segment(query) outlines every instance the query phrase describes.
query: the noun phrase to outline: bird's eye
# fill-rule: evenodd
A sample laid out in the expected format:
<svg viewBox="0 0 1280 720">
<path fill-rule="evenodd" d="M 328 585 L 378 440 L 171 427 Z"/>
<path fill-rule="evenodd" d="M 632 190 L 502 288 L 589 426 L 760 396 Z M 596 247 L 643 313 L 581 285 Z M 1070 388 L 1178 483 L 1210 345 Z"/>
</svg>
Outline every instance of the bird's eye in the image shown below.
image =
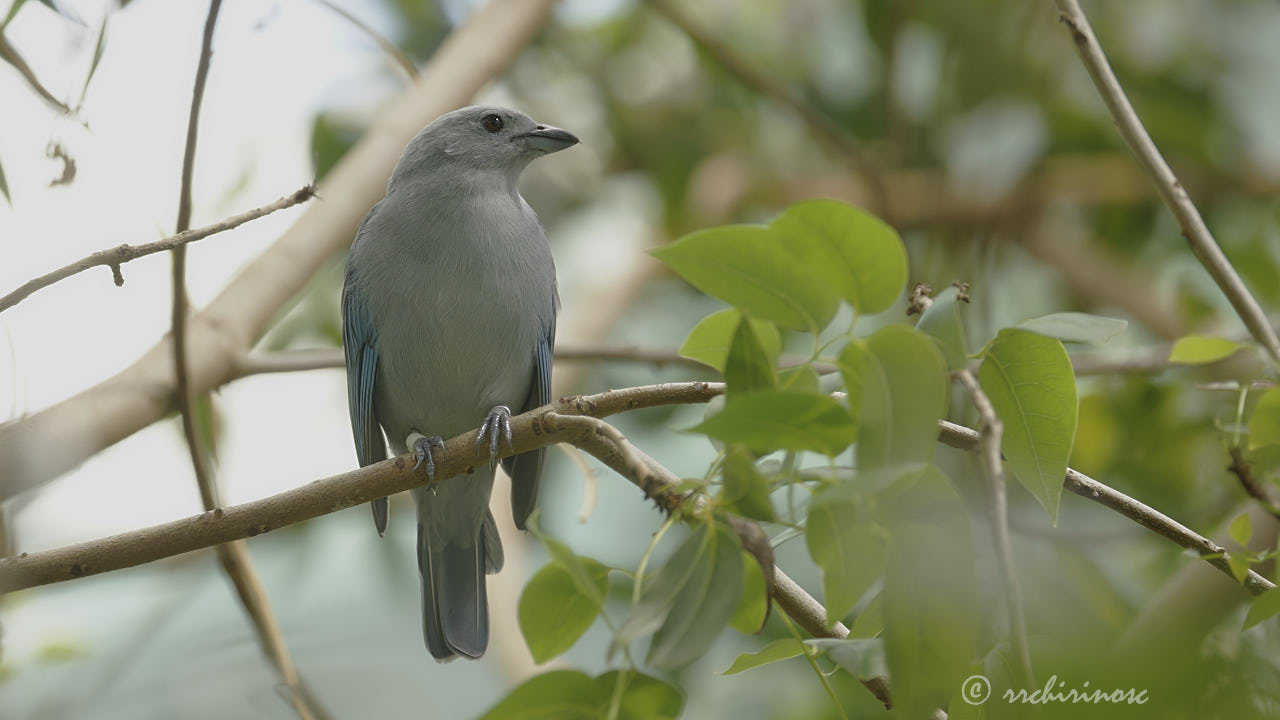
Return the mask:
<svg viewBox="0 0 1280 720">
<path fill-rule="evenodd" d="M 490 133 L 496 133 L 502 130 L 504 126 L 504 122 L 502 118 L 495 114 L 490 114 L 485 116 L 481 120 L 481 124 L 484 129 Z"/>
</svg>

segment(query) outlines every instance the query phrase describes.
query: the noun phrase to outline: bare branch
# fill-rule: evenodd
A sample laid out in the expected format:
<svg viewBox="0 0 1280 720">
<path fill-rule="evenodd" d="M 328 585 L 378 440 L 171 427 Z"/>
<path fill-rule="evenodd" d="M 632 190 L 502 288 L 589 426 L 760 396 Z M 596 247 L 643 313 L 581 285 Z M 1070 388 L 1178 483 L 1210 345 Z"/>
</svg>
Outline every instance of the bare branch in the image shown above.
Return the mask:
<svg viewBox="0 0 1280 720">
<path fill-rule="evenodd" d="M 1064 487 L 1077 495 L 1105 506 L 1181 546 L 1197 553 L 1207 562 L 1234 579 L 1227 561 L 1225 549 L 1181 524 L 1138 501 L 1069 467 L 1064 482 Z M 969 451 L 976 451 L 980 440 L 978 433 L 972 429 L 945 421 L 940 421 L 939 441 L 949 446 Z M 1250 570 L 1243 584 L 1248 593 L 1256 595 L 1276 588 L 1275 584 Z"/>
<path fill-rule="evenodd" d="M 1007 496 L 1001 454 L 1003 425 L 989 399 L 972 373 L 966 369 L 955 374 L 968 391 L 980 418 L 978 451 L 983 463 L 988 486 L 990 522 L 1006 598 L 1012 645 L 1023 687 L 1032 687 L 1035 683 L 1029 648 L 1022 597 L 1017 576 L 1009 534 Z"/>
<path fill-rule="evenodd" d="M 327 260 L 350 244 L 360 221 L 382 194 L 387 178 L 407 143 L 428 121 L 467 102 L 477 90 L 502 72 L 545 23 L 555 0 L 490 0 L 444 41 L 418 79 L 362 137 L 322 181 L 319 194 L 327 201 L 310 205 L 293 226 L 265 252 L 242 269 L 237 277 L 202 311 L 193 316 L 189 336 L 193 391 L 201 394 L 226 382 L 235 360 L 252 346 L 284 307 Z M 21 420 L 0 425 L 0 501 L 37 486 L 82 463 L 87 458 L 173 412 L 171 342 L 166 338 L 120 373 L 60 403 Z"/>
<path fill-rule="evenodd" d="M 98 265 L 112 268 L 116 286 L 123 285 L 123 277 L 119 274 L 121 265 L 136 259 L 159 252 L 165 252 L 212 235 L 234 229 L 248 222 L 303 202 L 314 196 L 315 186 L 308 185 L 267 205 L 225 219 L 207 226 L 178 233 L 160 240 L 140 245 L 123 244 L 113 248 L 96 252 L 56 270 L 29 281 L 13 291 L 0 298 L 0 312 L 12 307 L 36 291 Z"/>
<path fill-rule="evenodd" d="M 222 571 L 232 582 L 239 600 L 254 627 L 261 648 L 284 682 L 290 703 L 300 720 L 316 720 L 300 684 L 300 679 L 265 591 L 243 539 L 215 547 Z M 194 408 L 195 398 L 191 388 L 187 358 L 186 327 L 188 308 L 185 283 L 186 245 L 181 243 L 172 250 L 172 335 L 174 346 L 175 395 L 181 418 L 184 436 L 205 511 L 213 511 L 221 504 L 215 477 L 201 438 L 202 429 Z M 203 33 L 188 120 L 175 231 L 180 233 L 189 229 L 192 203 L 191 199 L 199 116 L 212 53 L 211 44 L 222 0 L 211 0 Z"/>
<path fill-rule="evenodd" d="M 1197 258 L 1213 278 L 1253 336 L 1268 352 L 1274 362 L 1280 362 L 1280 340 L 1258 303 L 1224 254 L 1183 187 L 1158 150 L 1122 89 L 1080 5 L 1078 0 L 1053 0 L 1061 13 L 1060 18 L 1069 31 L 1079 54 L 1123 138 L 1153 180 L 1160 195 L 1179 223 L 1183 234 Z"/>
<path fill-rule="evenodd" d="M 1254 477 L 1251 467 L 1245 458 L 1243 449 L 1238 446 L 1232 446 L 1229 451 L 1232 462 L 1228 469 L 1238 480 L 1241 486 L 1250 497 L 1257 501 L 1261 508 L 1277 518 L 1280 518 L 1280 508 L 1274 500 L 1267 488 Z"/>
<path fill-rule="evenodd" d="M 235 540 L 257 536 L 266 532 L 420 486 L 426 482 L 426 474 L 413 471 L 414 457 L 407 455 L 313 482 L 251 503 L 230 506 L 152 527 L 61 548 L 0 559 L 0 593 L 122 569 Z M 500 455 L 516 454 L 561 441 L 559 436 L 548 433 L 540 418 L 550 409 L 561 415 L 580 414 L 600 418 L 628 410 L 672 404 L 703 403 L 724 392 L 721 383 L 692 382 L 635 387 L 587 396 L 574 396 L 512 418 L 513 446 L 500 448 Z M 481 460 L 474 456 L 474 430 L 447 441 L 445 457 L 436 463 L 437 477 L 467 475 Z M 571 436 L 573 427 L 563 433 Z"/>
<path fill-rule="evenodd" d="M 314 0 L 319 4 L 338 15 L 372 39 L 377 46 L 392 60 L 393 64 L 400 72 L 405 80 L 411 82 L 417 77 L 418 71 L 412 60 L 394 43 L 350 12 L 329 0 Z"/>
</svg>

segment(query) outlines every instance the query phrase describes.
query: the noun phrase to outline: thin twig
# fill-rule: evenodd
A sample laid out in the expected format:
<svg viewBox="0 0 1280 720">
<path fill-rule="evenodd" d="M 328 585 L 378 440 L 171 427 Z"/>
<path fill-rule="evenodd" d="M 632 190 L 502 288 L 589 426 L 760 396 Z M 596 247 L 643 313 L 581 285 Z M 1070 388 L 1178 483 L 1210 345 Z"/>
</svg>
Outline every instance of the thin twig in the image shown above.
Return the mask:
<svg viewBox="0 0 1280 720">
<path fill-rule="evenodd" d="M 379 48 L 393 61 L 393 65 L 401 72 L 405 80 L 411 82 L 417 77 L 418 71 L 412 60 L 397 46 L 382 34 L 347 10 L 328 0 L 314 0 L 341 17 L 372 39 Z"/>
<path fill-rule="evenodd" d="M 646 0 L 648 4 L 689 37 L 698 47 L 732 75 L 761 94 L 790 110 L 804 122 L 820 141 L 839 154 L 867 183 L 870 193 L 868 209 L 886 216 L 891 208 L 882 176 L 876 162 L 866 151 L 855 144 L 841 127 L 797 95 L 788 87 L 758 69 L 712 33 L 701 27 L 668 0 Z"/>
<path fill-rule="evenodd" d="M 290 704 L 301 720 L 311 720 L 315 718 L 300 687 L 300 680 L 266 593 L 243 540 L 217 545 L 215 549 L 221 567 L 233 584 L 238 598 L 248 614 L 262 648 L 284 682 Z M 175 397 L 181 418 L 184 436 L 205 511 L 215 511 L 221 503 L 209 459 L 202 445 L 200 422 L 194 410 L 195 398 L 190 384 L 187 358 L 186 325 L 188 310 L 185 284 L 186 244 L 179 244 L 173 250 L 172 334 L 174 347 Z M 189 229 L 192 203 L 191 199 L 199 116 L 212 53 L 211 44 L 222 0 L 211 0 L 204 28 L 188 121 L 175 232 L 181 233 Z"/>
<path fill-rule="evenodd" d="M 956 377 L 967 389 L 980 418 L 978 451 L 984 466 L 988 487 L 990 520 L 995 547 L 1005 592 L 1012 644 L 1022 687 L 1032 687 L 1036 683 L 1031 661 L 1023 604 L 1009 533 L 1007 495 L 1001 453 L 1003 425 L 989 399 L 972 373 L 966 369 L 956 373 Z"/>
<path fill-rule="evenodd" d="M 1232 461 L 1228 469 L 1238 480 L 1241 486 L 1250 497 L 1257 501 L 1262 508 L 1275 517 L 1280 518 L 1280 507 L 1272 498 L 1270 493 L 1253 475 L 1251 467 L 1244 457 L 1243 449 L 1238 446 L 1233 446 L 1228 449 Z"/>
<path fill-rule="evenodd" d="M 267 205 L 225 219 L 204 227 L 183 231 L 157 241 L 139 245 L 122 244 L 116 247 L 96 252 L 63 267 L 31 280 L 0 298 L 0 312 L 13 306 L 35 292 L 90 268 L 104 266 L 112 268 L 116 286 L 123 285 L 123 277 L 120 270 L 121 265 L 144 256 L 171 250 L 183 245 L 238 227 L 243 224 L 305 201 L 314 196 L 315 187 L 308 185 Z"/>
<path fill-rule="evenodd" d="M 1153 180 L 1160 195 L 1177 220 L 1192 251 L 1216 282 L 1252 335 L 1267 351 L 1274 362 L 1280 362 L 1280 340 L 1257 302 L 1223 252 L 1183 187 L 1160 153 L 1122 89 L 1080 5 L 1078 0 L 1053 0 L 1060 11 L 1060 19 L 1069 31 L 1079 54 L 1123 138 Z"/>
<path fill-rule="evenodd" d="M 1235 578 L 1226 559 L 1227 551 L 1216 543 L 1146 505 L 1073 469 L 1067 468 L 1064 487 L 1077 495 L 1111 509 L 1182 547 L 1197 553 L 1204 560 L 1228 576 Z M 939 441 L 949 446 L 968 451 L 977 451 L 980 440 L 979 433 L 969 428 L 945 421 L 939 421 Z M 1243 585 L 1249 593 L 1255 596 L 1276 588 L 1275 584 L 1251 570 L 1246 576 Z"/>
</svg>

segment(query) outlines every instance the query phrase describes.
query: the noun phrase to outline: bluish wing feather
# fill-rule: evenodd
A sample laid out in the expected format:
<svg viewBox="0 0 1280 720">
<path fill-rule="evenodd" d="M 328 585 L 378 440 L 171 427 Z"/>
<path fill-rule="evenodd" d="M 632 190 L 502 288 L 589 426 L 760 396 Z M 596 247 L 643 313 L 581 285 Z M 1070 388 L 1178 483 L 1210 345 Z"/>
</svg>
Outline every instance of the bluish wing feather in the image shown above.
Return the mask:
<svg viewBox="0 0 1280 720">
<path fill-rule="evenodd" d="M 545 447 L 540 449 L 505 459 L 504 468 L 511 479 L 511 497 L 513 516 L 517 528 L 524 530 L 528 518 L 536 504 L 545 456 Z M 551 321 L 537 345 L 533 370 L 533 379 L 528 397 L 519 412 L 523 413 L 548 403 L 551 398 L 551 373 L 555 331 L 554 311 Z"/>
<path fill-rule="evenodd" d="M 384 460 L 387 455 L 385 442 L 373 410 L 373 396 L 377 365 L 376 339 L 364 305 L 357 292 L 353 291 L 349 274 L 343 291 L 342 305 L 344 353 L 346 362 L 350 419 L 359 463 L 362 467 Z M 372 502 L 375 525 L 380 535 L 385 532 L 387 524 L 387 498 L 381 498 Z"/>
</svg>

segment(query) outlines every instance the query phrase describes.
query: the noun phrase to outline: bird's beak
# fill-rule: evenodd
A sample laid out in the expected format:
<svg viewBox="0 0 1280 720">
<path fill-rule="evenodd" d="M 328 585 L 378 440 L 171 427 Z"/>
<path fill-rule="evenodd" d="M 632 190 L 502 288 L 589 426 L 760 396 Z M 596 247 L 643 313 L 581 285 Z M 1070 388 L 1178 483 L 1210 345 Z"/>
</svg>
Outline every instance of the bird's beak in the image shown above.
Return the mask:
<svg viewBox="0 0 1280 720">
<path fill-rule="evenodd" d="M 546 125 L 537 125 L 533 131 L 517 135 L 512 139 L 523 139 L 528 146 L 544 153 L 553 153 L 567 148 L 579 143 L 579 139 L 572 134 L 562 129 Z"/>
</svg>

